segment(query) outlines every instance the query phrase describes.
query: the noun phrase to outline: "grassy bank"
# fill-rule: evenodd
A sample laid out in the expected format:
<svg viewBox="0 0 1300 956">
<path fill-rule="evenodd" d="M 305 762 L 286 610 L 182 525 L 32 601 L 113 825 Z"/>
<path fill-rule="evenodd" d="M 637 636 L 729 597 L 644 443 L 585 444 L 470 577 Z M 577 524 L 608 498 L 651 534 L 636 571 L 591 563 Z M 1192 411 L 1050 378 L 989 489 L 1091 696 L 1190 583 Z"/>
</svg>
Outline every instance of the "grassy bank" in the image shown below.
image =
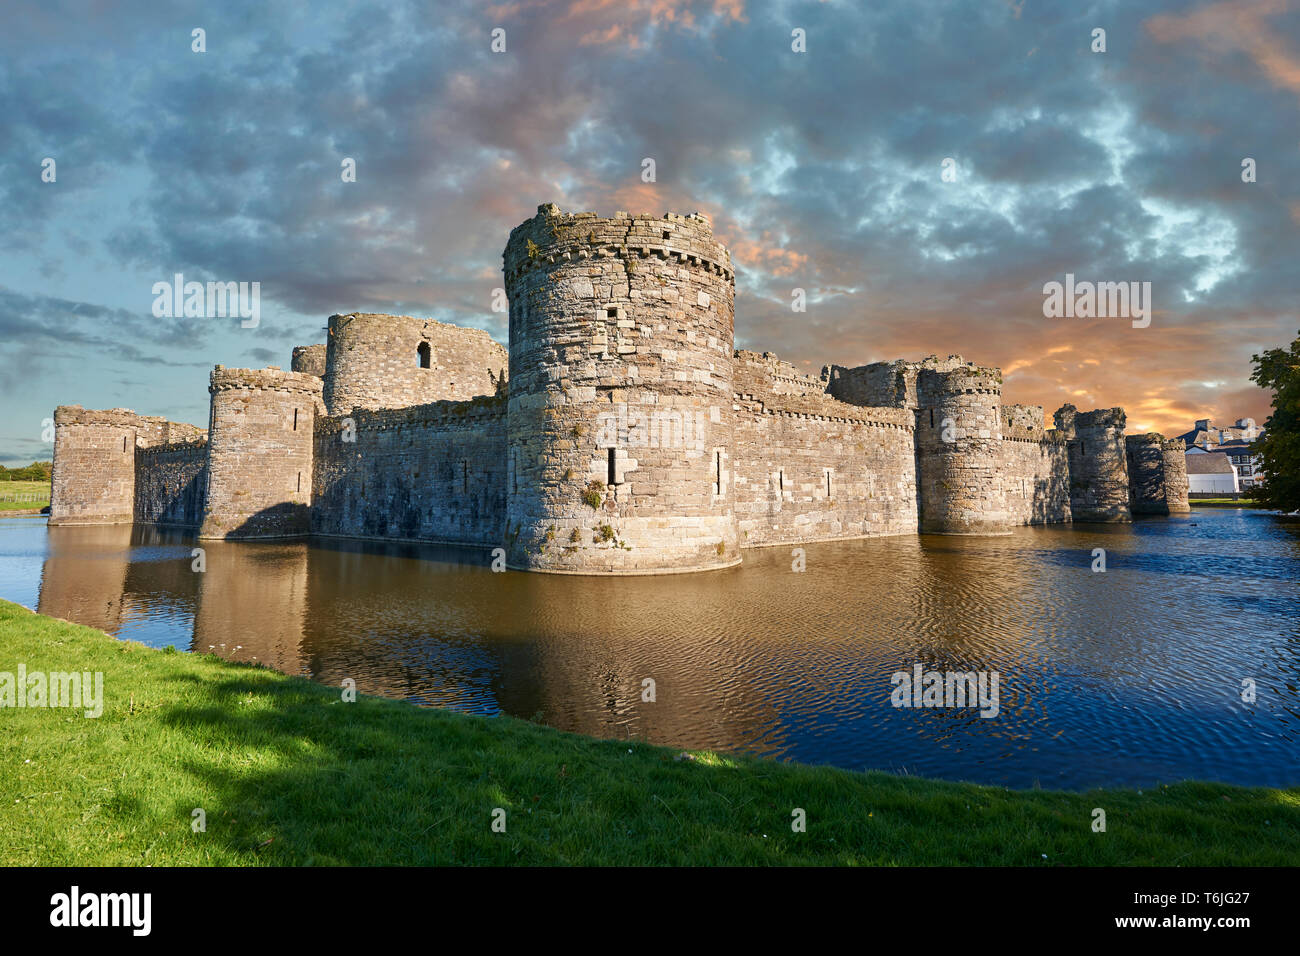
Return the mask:
<svg viewBox="0 0 1300 956">
<path fill-rule="evenodd" d="M 8 511 L 39 510 L 50 503 L 50 495 L 51 487 L 49 481 L 0 481 L 0 512 Z"/>
<path fill-rule="evenodd" d="M 1282 791 L 1187 783 L 1147 791 L 1023 792 L 697 753 L 689 760 L 660 747 L 579 737 L 518 720 L 468 717 L 373 697 L 344 704 L 337 689 L 212 657 L 155 651 L 0 601 L 0 671 L 102 671 L 105 712 L 95 720 L 69 709 L 0 709 L 0 859 L 9 864 L 85 865 L 444 864 L 723 864 L 1294 865 L 1300 862 L 1300 789 Z M 792 809 L 807 810 L 807 833 L 791 832 Z M 207 832 L 191 832 L 193 809 L 206 810 Z M 493 808 L 506 810 L 506 833 L 491 831 Z M 1107 811 L 1107 832 L 1090 829 L 1096 806 Z"/>
</svg>

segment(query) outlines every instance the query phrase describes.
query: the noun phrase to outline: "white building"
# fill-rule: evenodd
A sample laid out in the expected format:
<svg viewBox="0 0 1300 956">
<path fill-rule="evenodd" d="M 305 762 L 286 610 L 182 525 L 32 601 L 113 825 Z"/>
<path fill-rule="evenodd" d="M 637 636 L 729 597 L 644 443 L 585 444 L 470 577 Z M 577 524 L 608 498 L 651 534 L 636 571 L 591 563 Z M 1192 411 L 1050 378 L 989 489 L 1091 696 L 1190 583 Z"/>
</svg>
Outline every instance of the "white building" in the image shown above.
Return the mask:
<svg viewBox="0 0 1300 956">
<path fill-rule="evenodd" d="M 1190 494 L 1209 493 L 1228 495 L 1239 493 L 1241 489 L 1237 472 L 1227 455 L 1220 452 L 1208 452 L 1196 448 L 1186 453 L 1186 463 Z"/>
</svg>

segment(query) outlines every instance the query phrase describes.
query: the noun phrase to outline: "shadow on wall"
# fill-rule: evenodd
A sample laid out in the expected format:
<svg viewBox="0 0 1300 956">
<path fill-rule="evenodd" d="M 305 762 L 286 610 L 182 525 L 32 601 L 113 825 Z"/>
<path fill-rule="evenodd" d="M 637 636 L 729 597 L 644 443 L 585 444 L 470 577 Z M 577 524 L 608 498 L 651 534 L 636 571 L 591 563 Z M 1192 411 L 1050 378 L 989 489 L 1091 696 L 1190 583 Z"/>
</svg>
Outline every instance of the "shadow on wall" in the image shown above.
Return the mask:
<svg viewBox="0 0 1300 956">
<path fill-rule="evenodd" d="M 1028 524 L 1033 525 L 1063 523 L 1069 519 L 1069 497 L 1068 484 L 1040 477 L 1035 479 L 1032 492 Z"/>
<path fill-rule="evenodd" d="M 311 531 L 311 506 L 303 503 L 282 502 L 243 517 L 231 528 L 221 518 L 208 517 L 199 532 L 200 539 L 222 538 L 228 540 L 307 536 Z"/>
</svg>

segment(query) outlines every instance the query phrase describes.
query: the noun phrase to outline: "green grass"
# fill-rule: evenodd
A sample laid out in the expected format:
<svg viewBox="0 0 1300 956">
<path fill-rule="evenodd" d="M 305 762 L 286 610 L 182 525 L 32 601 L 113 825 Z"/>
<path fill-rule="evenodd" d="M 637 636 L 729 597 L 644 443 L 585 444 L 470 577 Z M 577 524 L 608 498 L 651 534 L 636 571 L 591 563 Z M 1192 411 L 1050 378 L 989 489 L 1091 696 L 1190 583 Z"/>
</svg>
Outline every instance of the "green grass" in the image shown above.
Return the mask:
<svg viewBox="0 0 1300 956">
<path fill-rule="evenodd" d="M 1204 499 L 1189 499 L 1192 507 L 1202 506 L 1248 508 L 1263 508 L 1261 504 L 1252 499 L 1208 498 Z"/>
<path fill-rule="evenodd" d="M 0 481 L 0 511 L 39 509 L 50 503 L 50 493 L 51 487 L 49 481 Z M 35 494 L 42 496 L 37 501 L 8 501 L 3 499 L 15 495 L 25 496 Z"/>
<path fill-rule="evenodd" d="M 661 747 L 580 737 L 510 718 L 476 718 L 367 696 L 345 704 L 338 689 L 211 657 L 152 650 L 0 601 L 0 670 L 104 672 L 104 715 L 94 720 L 68 709 L 0 709 L 0 860 L 12 865 L 523 864 L 691 864 L 1294 865 L 1300 861 L 1300 791 L 1186 783 L 1145 791 L 1019 791 L 698 753 L 692 761 Z M 807 833 L 791 832 L 792 809 L 807 810 Z M 1107 811 L 1107 833 L 1090 830 L 1095 806 Z M 192 809 L 206 810 L 207 832 L 191 832 Z M 492 811 L 506 810 L 506 833 L 491 831 Z"/>
</svg>

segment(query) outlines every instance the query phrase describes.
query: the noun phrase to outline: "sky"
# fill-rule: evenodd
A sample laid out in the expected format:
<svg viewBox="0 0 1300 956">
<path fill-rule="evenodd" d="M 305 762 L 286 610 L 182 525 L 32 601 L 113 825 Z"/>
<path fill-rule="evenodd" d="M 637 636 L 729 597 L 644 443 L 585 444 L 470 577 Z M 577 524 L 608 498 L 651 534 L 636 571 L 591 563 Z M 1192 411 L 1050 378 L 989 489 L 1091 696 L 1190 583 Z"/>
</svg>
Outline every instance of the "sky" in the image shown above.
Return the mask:
<svg viewBox="0 0 1300 956">
<path fill-rule="evenodd" d="M 360 310 L 415 315 L 486 329 L 505 343 L 506 315 L 491 310 L 509 230 L 551 201 L 566 211 L 706 213 L 736 264 L 736 347 L 773 352 L 816 375 L 823 365 L 954 355 L 1004 369 L 1004 402 L 1126 408 L 1129 432 L 1183 433 L 1197 418 L 1265 420 L 1270 397 L 1249 382 L 1252 354 L 1288 344 L 1300 330 L 1300 2 L 1236 0 L 1215 3 L 793 2 L 610 0 L 419 3 L 283 2 L 115 3 L 7 2 L 0 50 L 0 464 L 50 458 L 43 426 L 57 404 L 125 408 L 206 426 L 211 366 L 287 367 L 292 346 L 323 341 L 326 316 Z M 155 317 L 153 286 L 179 273 L 188 281 L 259 282 L 261 317 L 255 329 L 232 317 Z M 1075 281 L 1151 283 L 1152 321 L 1045 316 L 1045 284 Z M 804 289 L 806 312 L 792 311 L 793 290 Z M 1243 160 L 1254 160 L 1255 182 L 1243 182 Z M 355 162 L 355 182 L 344 182 L 343 161 Z"/>
</svg>

